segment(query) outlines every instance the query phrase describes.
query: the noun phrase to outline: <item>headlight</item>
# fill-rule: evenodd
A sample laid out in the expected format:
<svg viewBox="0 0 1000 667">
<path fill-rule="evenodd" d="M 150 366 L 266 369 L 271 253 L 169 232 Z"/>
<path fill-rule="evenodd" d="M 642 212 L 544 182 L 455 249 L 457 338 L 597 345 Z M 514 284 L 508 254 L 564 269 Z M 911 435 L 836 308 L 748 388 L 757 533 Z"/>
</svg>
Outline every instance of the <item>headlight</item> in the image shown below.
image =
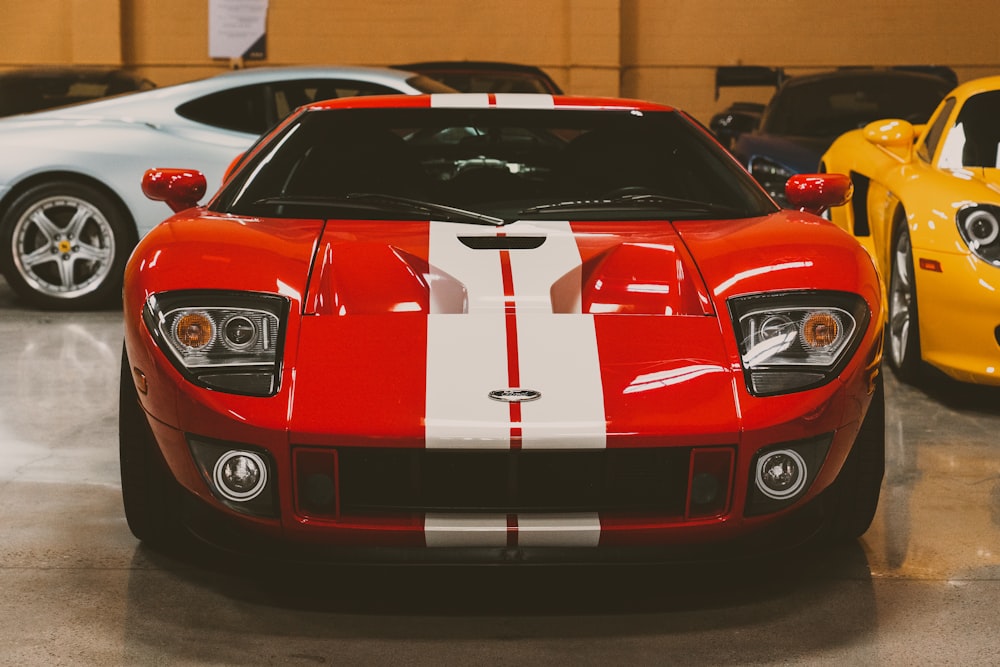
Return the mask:
<svg viewBox="0 0 1000 667">
<path fill-rule="evenodd" d="M 798 173 L 767 158 L 756 157 L 750 159 L 749 170 L 754 178 L 778 204 L 785 208 L 790 207 L 785 194 L 785 186 L 789 178 Z"/>
<path fill-rule="evenodd" d="M 864 300 L 858 295 L 840 292 L 803 291 L 734 297 L 727 301 L 739 344 L 741 357 L 748 388 L 754 395 L 763 396 L 794 392 L 819 386 L 833 379 L 855 351 L 870 319 L 870 313 Z"/>
<path fill-rule="evenodd" d="M 280 373 L 281 346 L 288 305 L 287 299 L 271 295 L 242 292 L 180 291 L 157 294 L 149 297 L 142 313 L 146 326 L 171 361 L 188 380 L 203 387 L 231 393 L 255 396 L 269 396 L 277 392 Z"/>
<path fill-rule="evenodd" d="M 993 265 L 1000 266 L 1000 207 L 985 205 L 973 205 L 962 208 L 957 215 L 957 223 L 959 231 L 963 239 L 973 253 Z"/>
</svg>

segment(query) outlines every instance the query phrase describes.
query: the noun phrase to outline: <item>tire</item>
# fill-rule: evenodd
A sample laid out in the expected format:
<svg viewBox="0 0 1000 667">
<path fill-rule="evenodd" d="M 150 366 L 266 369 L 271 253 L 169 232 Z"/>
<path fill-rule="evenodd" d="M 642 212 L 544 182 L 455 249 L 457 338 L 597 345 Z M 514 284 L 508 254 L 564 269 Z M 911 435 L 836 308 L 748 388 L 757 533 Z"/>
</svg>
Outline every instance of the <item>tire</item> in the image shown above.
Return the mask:
<svg viewBox="0 0 1000 667">
<path fill-rule="evenodd" d="M 0 219 L 0 265 L 12 289 L 25 301 L 35 307 L 54 310 L 82 309 L 106 307 L 119 302 L 125 263 L 136 241 L 135 227 L 121 205 L 93 186 L 66 180 L 35 185 L 18 196 Z"/>
<path fill-rule="evenodd" d="M 119 417 L 119 438 L 120 468 L 123 502 L 127 523 L 133 535 L 141 541 L 157 548 L 177 547 L 182 543 L 184 534 L 177 514 L 178 486 L 172 477 L 155 440 L 144 412 L 139 402 L 128 359 L 123 349 L 121 375 Z"/>
<path fill-rule="evenodd" d="M 912 247 L 907 227 L 904 221 L 900 221 L 895 227 L 892 239 L 892 258 L 889 283 L 888 323 L 886 341 L 888 362 L 894 373 L 900 380 L 912 384 L 918 382 L 923 365 L 921 357 L 917 303 Z"/>
<path fill-rule="evenodd" d="M 828 541 L 843 542 L 856 540 L 868 530 L 876 512 L 885 470 L 885 405 L 883 381 L 881 375 L 876 380 L 876 384 L 869 408 L 838 478 L 830 490 L 831 496 L 830 511 L 823 535 Z"/>
</svg>

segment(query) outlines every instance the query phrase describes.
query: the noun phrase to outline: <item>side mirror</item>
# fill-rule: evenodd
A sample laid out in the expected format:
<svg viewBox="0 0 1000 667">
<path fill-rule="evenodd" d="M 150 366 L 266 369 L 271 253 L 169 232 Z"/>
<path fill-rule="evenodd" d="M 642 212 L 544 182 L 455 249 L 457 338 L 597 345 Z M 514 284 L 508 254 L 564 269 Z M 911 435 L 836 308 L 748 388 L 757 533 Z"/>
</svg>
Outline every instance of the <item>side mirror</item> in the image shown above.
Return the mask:
<svg viewBox="0 0 1000 667">
<path fill-rule="evenodd" d="M 760 123 L 763 105 L 747 103 L 735 103 L 727 109 L 714 115 L 711 119 L 709 126 L 710 131 L 715 135 L 724 146 L 730 149 L 740 135 L 755 131 Z"/>
<path fill-rule="evenodd" d="M 207 184 L 205 176 L 198 171 L 181 169 L 150 169 L 145 172 L 142 182 L 142 190 L 146 197 L 152 200 L 166 202 L 175 213 L 196 206 L 207 191 Z"/>
<path fill-rule="evenodd" d="M 863 135 L 867 141 L 888 151 L 905 160 L 909 159 L 916 135 L 916 130 L 912 124 L 904 120 L 896 119 L 887 119 L 871 122 L 863 128 Z"/>
<path fill-rule="evenodd" d="M 843 174 L 828 173 L 830 174 L 797 174 L 789 178 L 785 186 L 785 194 L 788 201 L 793 208 L 819 215 L 829 208 L 843 205 L 850 201 L 853 191 L 853 185 L 849 177 Z"/>
</svg>

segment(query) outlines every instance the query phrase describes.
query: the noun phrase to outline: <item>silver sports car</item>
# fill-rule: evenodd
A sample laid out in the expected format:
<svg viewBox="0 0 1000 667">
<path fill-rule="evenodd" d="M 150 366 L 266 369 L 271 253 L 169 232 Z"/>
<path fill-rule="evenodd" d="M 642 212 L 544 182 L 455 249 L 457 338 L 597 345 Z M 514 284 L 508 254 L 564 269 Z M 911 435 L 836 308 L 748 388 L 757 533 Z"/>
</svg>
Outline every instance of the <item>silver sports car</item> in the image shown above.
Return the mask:
<svg viewBox="0 0 1000 667">
<path fill-rule="evenodd" d="M 145 198 L 139 186 L 146 168 L 181 166 L 197 168 L 207 176 L 209 189 L 216 190 L 231 162 L 252 144 L 255 138 L 302 104 L 322 99 L 389 93 L 451 92 L 446 86 L 417 74 L 393 69 L 358 67 L 298 67 L 294 68 L 256 68 L 223 74 L 202 80 L 52 110 L 0 119 L 0 269 L 13 289 L 28 303 L 51 309 L 90 308 L 106 305 L 119 297 L 124 264 L 137 240 L 165 216 L 162 206 Z"/>
</svg>

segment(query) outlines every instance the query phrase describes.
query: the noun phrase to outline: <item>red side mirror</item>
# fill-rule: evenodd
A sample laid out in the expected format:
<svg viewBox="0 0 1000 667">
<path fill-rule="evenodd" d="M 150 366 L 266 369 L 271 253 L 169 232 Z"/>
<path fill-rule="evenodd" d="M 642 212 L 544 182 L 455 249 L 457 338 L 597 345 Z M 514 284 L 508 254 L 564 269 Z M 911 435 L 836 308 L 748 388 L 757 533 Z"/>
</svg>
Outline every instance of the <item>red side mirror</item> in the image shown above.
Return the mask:
<svg viewBox="0 0 1000 667">
<path fill-rule="evenodd" d="M 797 174 L 788 179 L 785 188 L 786 197 L 792 207 L 819 215 L 829 208 L 846 204 L 850 199 L 853 193 L 853 186 L 849 177 L 843 174 L 828 173 L 830 174 Z"/>
<path fill-rule="evenodd" d="M 166 202 L 175 213 L 195 206 L 207 192 L 207 184 L 205 176 L 198 171 L 182 169 L 150 169 L 145 172 L 142 182 L 143 193 L 151 200 Z"/>
</svg>

